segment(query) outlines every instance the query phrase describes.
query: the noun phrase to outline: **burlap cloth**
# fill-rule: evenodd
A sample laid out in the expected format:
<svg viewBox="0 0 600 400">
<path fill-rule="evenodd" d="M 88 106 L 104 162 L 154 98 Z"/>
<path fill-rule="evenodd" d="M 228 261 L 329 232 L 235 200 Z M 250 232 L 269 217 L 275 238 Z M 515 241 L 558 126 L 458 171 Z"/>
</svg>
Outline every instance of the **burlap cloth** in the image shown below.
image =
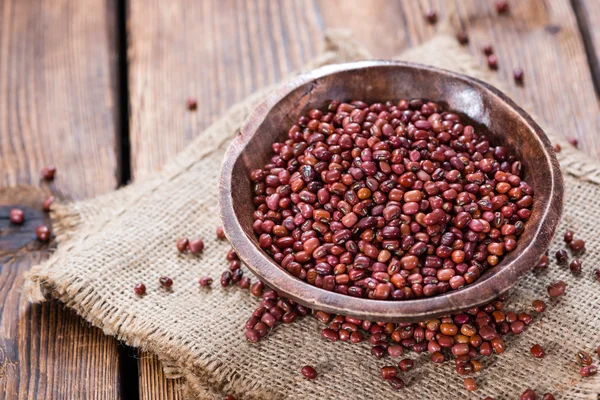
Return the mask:
<svg viewBox="0 0 600 400">
<path fill-rule="evenodd" d="M 600 389 L 600 375 L 585 379 L 580 378 L 574 352 L 579 349 L 591 352 L 600 344 L 600 284 L 590 277 L 600 252 L 600 166 L 589 160 L 585 155 L 563 143 L 563 151 L 558 155 L 565 173 L 566 197 L 565 217 L 557 235 L 562 236 L 566 227 L 575 228 L 578 237 L 586 238 L 588 250 L 583 257 L 584 270 L 580 278 L 573 277 L 568 269 L 552 264 L 548 271 L 528 274 L 511 292 L 507 307 L 530 309 L 532 298 L 546 298 L 546 287 L 552 280 L 563 279 L 568 283 L 564 298 L 549 301 L 549 309 L 520 336 L 506 336 L 508 350 L 503 355 L 483 358 L 484 370 L 475 376 L 480 388 L 473 395 L 465 391 L 462 378 L 455 373 L 453 362 L 439 365 L 427 361 L 428 355 L 422 355 L 415 369 L 404 376 L 409 388 L 395 393 L 381 378 L 379 369 L 391 360 L 377 360 L 370 355 L 370 344 L 329 343 L 320 338 L 320 324 L 312 318 L 277 327 L 268 339 L 256 344 L 249 344 L 244 338 L 243 325 L 258 303 L 248 292 L 237 287 L 223 288 L 216 282 L 226 266 L 224 259 L 228 244 L 215 238 L 215 227 L 219 225 L 216 196 L 219 167 L 226 146 L 250 111 L 273 88 L 267 88 L 232 107 L 228 113 L 204 132 L 185 150 L 153 177 L 108 195 L 81 202 L 55 206 L 52 215 L 59 245 L 48 261 L 28 272 L 25 290 L 31 301 L 44 301 L 47 296 L 53 296 L 72 308 L 91 323 L 131 345 L 158 354 L 170 376 L 185 376 L 187 396 L 204 399 L 219 399 L 230 393 L 238 399 L 294 398 L 299 399 L 336 398 L 380 399 L 385 397 L 435 399 L 476 398 L 514 399 L 528 386 L 540 392 L 550 391 L 562 399 L 596 399 Z M 487 70 L 481 69 L 453 37 L 441 35 L 418 48 L 407 51 L 399 58 L 417 61 L 468 74 L 498 84 Z M 345 32 L 329 33 L 323 55 L 305 68 L 369 57 Z M 176 239 L 185 236 L 205 238 L 206 248 L 201 256 L 180 255 L 173 246 Z M 300 373 L 300 368 L 307 364 L 314 366 L 320 374 L 315 381 L 307 381 Z M 174 279 L 173 292 L 159 289 L 157 279 L 162 274 Z M 536 342 L 545 348 L 547 356 L 542 360 L 531 357 L 529 349 Z M 197 283 L 199 276 L 211 275 L 216 281 L 211 289 L 200 288 Z M 132 293 L 133 285 L 143 281 L 148 288 L 146 297 L 139 298 Z M 564 245 L 559 237 L 551 250 L 551 254 Z"/>
</svg>

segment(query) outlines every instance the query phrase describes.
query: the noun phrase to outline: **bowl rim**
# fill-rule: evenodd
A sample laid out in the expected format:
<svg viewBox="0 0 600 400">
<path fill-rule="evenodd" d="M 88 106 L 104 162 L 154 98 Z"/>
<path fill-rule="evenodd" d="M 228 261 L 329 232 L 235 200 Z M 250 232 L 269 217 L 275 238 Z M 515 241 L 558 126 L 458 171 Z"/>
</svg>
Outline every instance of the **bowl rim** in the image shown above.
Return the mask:
<svg viewBox="0 0 600 400">
<path fill-rule="evenodd" d="M 559 164 L 548 138 L 532 117 L 500 90 L 478 79 L 455 72 L 416 63 L 384 60 L 368 60 L 328 65 L 297 76 L 284 83 L 275 90 L 252 111 L 227 149 L 222 165 L 219 182 L 219 211 L 225 233 L 233 248 L 247 267 L 266 284 L 281 294 L 307 307 L 332 313 L 377 321 L 406 322 L 438 317 L 485 304 L 493 300 L 516 284 L 519 278 L 532 269 L 549 246 L 559 223 L 563 206 L 563 182 Z M 331 74 L 354 70 L 382 67 L 399 67 L 429 71 L 476 86 L 487 96 L 496 96 L 517 114 L 545 151 L 543 155 L 549 174 L 550 196 L 540 199 L 542 209 L 539 222 L 534 223 L 531 243 L 519 248 L 520 254 L 485 280 L 480 279 L 463 289 L 450 291 L 440 295 L 400 301 L 359 298 L 321 289 L 295 277 L 283 269 L 269 256 L 256 246 L 244 231 L 236 217 L 231 194 L 234 165 L 246 146 L 254 136 L 274 106 L 296 89 Z"/>
</svg>

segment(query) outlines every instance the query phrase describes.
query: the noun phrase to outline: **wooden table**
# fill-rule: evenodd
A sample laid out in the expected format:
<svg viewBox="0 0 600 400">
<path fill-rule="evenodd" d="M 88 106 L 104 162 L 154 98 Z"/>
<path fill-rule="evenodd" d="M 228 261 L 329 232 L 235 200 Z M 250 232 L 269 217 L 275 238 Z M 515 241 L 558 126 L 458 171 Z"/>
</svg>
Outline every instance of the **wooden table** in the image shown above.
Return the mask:
<svg viewBox="0 0 600 400">
<path fill-rule="evenodd" d="M 422 15 L 434 8 L 443 20 L 450 5 L 456 8 L 462 25 L 470 35 L 469 49 L 484 64 L 481 47 L 492 43 L 501 65 L 497 75 L 510 86 L 514 66 L 525 70 L 525 85 L 517 91 L 516 102 L 533 104 L 538 116 L 548 122 L 560 135 L 576 137 L 583 151 L 600 159 L 600 108 L 597 95 L 600 84 L 600 27 L 600 3 L 596 0 L 512 0 L 510 15 L 497 17 L 492 0 L 406 0 L 402 1 L 326 0 L 201 0 L 162 1 L 134 0 L 5 0 L 0 3 L 0 188 L 0 204 L 28 204 L 39 209 L 43 195 L 51 192 L 65 199 L 80 199 L 106 193 L 131 180 L 148 176 L 234 103 L 259 88 L 276 81 L 317 54 L 324 29 L 335 27 L 353 28 L 357 38 L 377 57 L 385 58 L 425 41 L 435 33 L 435 27 L 427 23 Z M 48 252 L 31 243 L 20 249 L 13 234 L 7 234 L 7 207 L 0 214 L 0 397 L 8 399 L 180 399 L 179 382 L 166 380 L 156 359 L 106 336 L 57 302 L 30 306 L 21 294 L 22 273 L 45 258 Z M 58 167 L 57 179 L 50 185 L 40 182 L 40 168 L 51 162 Z M 198 111 L 186 111 L 186 97 L 198 97 Z M 6 187 L 21 183 L 42 188 L 34 191 Z"/>
</svg>

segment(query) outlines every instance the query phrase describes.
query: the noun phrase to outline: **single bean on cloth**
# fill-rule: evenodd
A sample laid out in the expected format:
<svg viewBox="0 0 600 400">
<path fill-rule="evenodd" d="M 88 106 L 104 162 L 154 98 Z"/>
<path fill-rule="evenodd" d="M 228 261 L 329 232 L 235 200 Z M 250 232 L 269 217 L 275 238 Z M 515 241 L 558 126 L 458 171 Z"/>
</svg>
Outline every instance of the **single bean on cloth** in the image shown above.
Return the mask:
<svg viewBox="0 0 600 400">
<path fill-rule="evenodd" d="M 400 386 L 400 376 L 406 387 L 396 392 L 381 379 L 381 368 L 392 362 L 370 356 L 370 343 L 331 343 L 319 337 L 323 325 L 309 316 L 292 324 L 277 326 L 268 337 L 256 344 L 247 342 L 243 326 L 259 302 L 248 290 L 216 284 L 226 266 L 227 243 L 216 238 L 215 230 L 220 224 L 216 205 L 219 168 L 227 144 L 250 111 L 267 94 L 267 88 L 235 106 L 155 176 L 107 196 L 78 203 L 52 205 L 55 231 L 60 245 L 48 261 L 27 273 L 25 291 L 32 301 L 41 301 L 51 295 L 72 308 L 94 325 L 132 345 L 158 354 L 174 376 L 183 376 L 187 383 L 185 393 L 189 398 L 220 399 L 232 394 L 236 399 L 309 398 L 339 398 L 349 394 L 360 399 L 395 397 L 410 399 L 418 393 L 420 398 L 515 398 L 530 387 L 539 394 L 550 392 L 560 399 L 595 399 L 600 390 L 600 375 L 582 378 L 576 356 L 581 350 L 594 355 L 598 346 L 600 326 L 600 284 L 593 275 L 594 263 L 600 256 L 600 166 L 566 144 L 558 155 L 565 174 L 565 216 L 549 254 L 549 267 L 526 275 L 509 294 L 505 309 L 542 310 L 545 306 L 532 300 L 541 299 L 548 305 L 541 317 L 536 317 L 521 335 L 506 335 L 506 352 L 482 359 L 483 369 L 475 376 L 476 391 L 472 381 L 456 374 L 453 363 L 434 364 L 427 354 L 406 353 L 403 357 L 413 359 L 414 366 L 394 377 L 385 372 L 394 385 Z M 451 69 L 495 83 L 491 72 L 475 63 L 453 36 L 440 36 L 403 54 L 401 58 Z M 347 35 L 337 32 L 329 36 L 324 56 L 306 68 L 329 63 L 368 57 Z M 562 238 L 567 229 L 574 229 L 576 239 L 586 239 L 586 252 L 580 257 L 582 273 L 574 275 L 567 266 L 556 264 L 554 254 L 566 246 Z M 180 253 L 174 243 L 182 237 L 203 238 L 205 246 L 201 254 Z M 549 298 L 546 287 L 557 281 L 565 281 L 566 290 L 562 296 Z M 309 365 L 318 373 L 315 379 L 307 379 L 300 370 Z M 534 358 L 530 351 L 535 344 L 543 348 L 544 358 Z M 201 277 L 210 277 L 215 281 L 210 288 L 198 285 Z M 145 285 L 145 294 L 139 297 L 132 290 L 138 282 Z M 168 277 L 173 283 L 168 287 L 161 287 L 160 277 Z"/>
</svg>

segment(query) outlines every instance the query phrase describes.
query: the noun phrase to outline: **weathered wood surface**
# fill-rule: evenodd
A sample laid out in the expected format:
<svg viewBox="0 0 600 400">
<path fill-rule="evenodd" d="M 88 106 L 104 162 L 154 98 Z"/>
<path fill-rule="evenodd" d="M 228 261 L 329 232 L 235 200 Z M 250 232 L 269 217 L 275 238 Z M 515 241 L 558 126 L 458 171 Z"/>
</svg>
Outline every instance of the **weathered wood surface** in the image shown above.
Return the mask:
<svg viewBox="0 0 600 400">
<path fill-rule="evenodd" d="M 22 273 L 48 256 L 47 247 L 35 241 L 36 225 L 48 217 L 41 210 L 42 203 L 49 192 L 75 198 L 91 197 L 115 189 L 117 185 L 117 142 L 115 53 L 113 29 L 114 11 L 110 1 L 99 0 L 42 2 L 17 0 L 0 1 L 0 188 L 0 205 L 18 204 L 27 207 L 26 216 L 30 221 L 21 227 L 10 226 L 7 218 L 9 207 L 0 207 L 0 351 L 0 399 L 114 399 L 120 397 L 119 350 L 117 340 L 104 335 L 55 301 L 40 305 L 29 305 L 21 293 Z M 56 179 L 52 184 L 40 183 L 40 168 L 51 163 L 58 167 Z M 39 188 L 6 188 L 17 184 L 28 184 Z"/>
</svg>

